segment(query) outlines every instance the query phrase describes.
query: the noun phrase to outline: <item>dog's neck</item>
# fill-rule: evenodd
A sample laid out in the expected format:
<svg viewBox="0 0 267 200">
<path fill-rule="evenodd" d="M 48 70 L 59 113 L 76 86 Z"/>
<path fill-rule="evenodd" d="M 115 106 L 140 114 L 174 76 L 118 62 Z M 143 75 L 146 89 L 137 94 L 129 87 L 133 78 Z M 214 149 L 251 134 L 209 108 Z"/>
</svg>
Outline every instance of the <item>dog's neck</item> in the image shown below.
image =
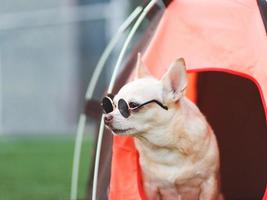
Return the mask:
<svg viewBox="0 0 267 200">
<path fill-rule="evenodd" d="M 139 143 L 143 146 L 152 150 L 161 150 L 176 151 L 180 151 L 177 147 L 177 143 L 175 140 L 174 136 L 177 135 L 176 130 L 171 127 L 176 126 L 182 126 L 182 120 L 180 111 L 175 110 L 175 108 L 169 108 L 168 112 L 169 112 L 168 116 L 166 116 L 166 123 L 163 123 L 159 126 L 153 128 L 152 127 L 150 131 L 146 132 L 139 132 L 139 133 L 135 135 L 135 137 L 138 143 Z"/>
<path fill-rule="evenodd" d="M 191 109 L 191 102 L 185 99 L 179 106 L 179 109 L 174 107 L 170 107 L 168 111 L 168 116 L 166 116 L 166 123 L 163 123 L 159 126 L 152 128 L 149 132 L 139 133 L 135 135 L 136 141 L 139 144 L 140 148 L 144 148 L 148 150 L 166 150 L 170 151 L 177 152 L 183 156 L 189 156 L 194 153 L 195 150 L 192 147 L 192 143 L 199 143 L 193 147 L 197 148 L 201 148 L 201 141 L 198 142 L 197 140 L 193 141 L 192 135 L 194 139 L 199 137 L 202 140 L 203 137 L 202 132 L 207 132 L 207 130 L 196 129 L 197 131 L 193 130 L 193 125 L 197 127 L 200 122 L 199 127 L 203 128 L 201 120 L 193 123 L 192 123 L 195 119 L 195 111 L 193 106 Z"/>
</svg>

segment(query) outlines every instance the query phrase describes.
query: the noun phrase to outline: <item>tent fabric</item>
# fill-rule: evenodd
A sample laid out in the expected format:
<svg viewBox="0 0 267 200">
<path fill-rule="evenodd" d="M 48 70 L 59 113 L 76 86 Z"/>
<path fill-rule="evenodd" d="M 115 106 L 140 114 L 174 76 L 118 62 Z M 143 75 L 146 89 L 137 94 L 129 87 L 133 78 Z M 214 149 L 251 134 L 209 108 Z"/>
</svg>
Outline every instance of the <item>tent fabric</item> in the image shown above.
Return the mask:
<svg viewBox="0 0 267 200">
<path fill-rule="evenodd" d="M 186 62 L 188 71 L 220 71 L 232 73 L 250 79 L 256 84 L 261 95 L 266 118 L 267 112 L 267 41 L 264 25 L 256 1 L 252 0 L 227 0 L 223 1 L 219 0 L 173 0 L 166 9 L 143 59 L 146 65 L 154 76 L 158 78 L 165 72 L 172 61 L 179 57 L 184 57 Z M 144 200 L 145 196 L 142 190 L 140 171 L 138 163 L 138 153 L 134 146 L 133 139 L 129 137 L 119 137 L 114 137 L 113 150 L 112 166 L 109 197 L 110 200 Z"/>
</svg>

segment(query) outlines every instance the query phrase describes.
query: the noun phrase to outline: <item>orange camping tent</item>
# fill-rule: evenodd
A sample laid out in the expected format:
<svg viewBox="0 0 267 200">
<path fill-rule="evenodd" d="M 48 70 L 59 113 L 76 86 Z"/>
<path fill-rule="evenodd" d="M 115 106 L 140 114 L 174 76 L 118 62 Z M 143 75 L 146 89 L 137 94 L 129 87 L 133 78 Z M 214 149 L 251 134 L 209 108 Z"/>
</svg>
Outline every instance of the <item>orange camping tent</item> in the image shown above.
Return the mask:
<svg viewBox="0 0 267 200">
<path fill-rule="evenodd" d="M 188 72 L 195 72 L 210 71 L 225 72 L 249 79 L 256 87 L 260 95 L 262 106 L 265 113 L 265 121 L 267 113 L 267 38 L 262 18 L 256 1 L 252 0 L 229 0 L 225 1 L 217 0 L 174 0 L 170 2 L 163 15 L 155 33 L 144 55 L 143 60 L 154 76 L 160 77 L 172 61 L 178 57 L 184 57 L 186 61 Z M 109 200 L 140 200 L 145 198 L 142 188 L 142 184 L 138 160 L 138 154 L 134 146 L 132 138 L 114 136 L 113 147 L 112 168 L 109 195 Z M 261 175 L 266 178 L 267 170 Z M 261 197 L 263 197 L 264 191 L 262 191 Z M 266 194 L 264 199 L 267 199 Z"/>
</svg>

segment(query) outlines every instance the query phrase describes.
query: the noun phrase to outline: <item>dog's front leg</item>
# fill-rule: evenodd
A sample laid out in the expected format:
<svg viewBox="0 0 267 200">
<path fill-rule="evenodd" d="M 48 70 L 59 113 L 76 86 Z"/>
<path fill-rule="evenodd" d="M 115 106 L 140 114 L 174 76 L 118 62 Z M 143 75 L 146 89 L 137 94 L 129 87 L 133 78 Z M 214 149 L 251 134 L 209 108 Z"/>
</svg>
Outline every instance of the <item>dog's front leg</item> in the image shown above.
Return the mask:
<svg viewBox="0 0 267 200">
<path fill-rule="evenodd" d="M 161 200 L 182 200 L 182 199 L 177 190 L 176 187 L 172 186 L 165 188 L 160 188 L 160 192 Z"/>
<path fill-rule="evenodd" d="M 218 180 L 217 180 L 215 175 L 208 178 L 208 179 L 201 184 L 201 189 L 200 193 L 199 200 L 221 200 L 219 192 L 219 185 Z"/>
<path fill-rule="evenodd" d="M 161 197 L 158 187 L 154 184 L 150 182 L 144 182 L 143 184 L 145 193 L 148 200 L 162 200 Z"/>
</svg>

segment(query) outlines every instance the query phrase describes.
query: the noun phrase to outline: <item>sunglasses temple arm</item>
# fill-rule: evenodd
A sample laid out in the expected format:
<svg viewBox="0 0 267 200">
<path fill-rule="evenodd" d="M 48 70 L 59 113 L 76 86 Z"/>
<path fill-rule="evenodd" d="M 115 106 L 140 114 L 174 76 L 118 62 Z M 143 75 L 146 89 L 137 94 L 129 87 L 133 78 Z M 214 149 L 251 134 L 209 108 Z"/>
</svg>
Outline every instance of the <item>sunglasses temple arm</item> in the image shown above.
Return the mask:
<svg viewBox="0 0 267 200">
<path fill-rule="evenodd" d="M 144 103 L 133 109 L 132 110 L 138 109 L 150 103 L 154 103 L 153 102 L 157 104 L 161 107 L 166 110 L 168 110 L 168 107 L 163 105 L 163 104 L 159 102 L 156 100 L 151 100 L 149 101 Z"/>
<path fill-rule="evenodd" d="M 153 101 L 156 103 L 161 107 L 166 110 L 168 110 L 168 107 L 157 101 Z"/>
</svg>

